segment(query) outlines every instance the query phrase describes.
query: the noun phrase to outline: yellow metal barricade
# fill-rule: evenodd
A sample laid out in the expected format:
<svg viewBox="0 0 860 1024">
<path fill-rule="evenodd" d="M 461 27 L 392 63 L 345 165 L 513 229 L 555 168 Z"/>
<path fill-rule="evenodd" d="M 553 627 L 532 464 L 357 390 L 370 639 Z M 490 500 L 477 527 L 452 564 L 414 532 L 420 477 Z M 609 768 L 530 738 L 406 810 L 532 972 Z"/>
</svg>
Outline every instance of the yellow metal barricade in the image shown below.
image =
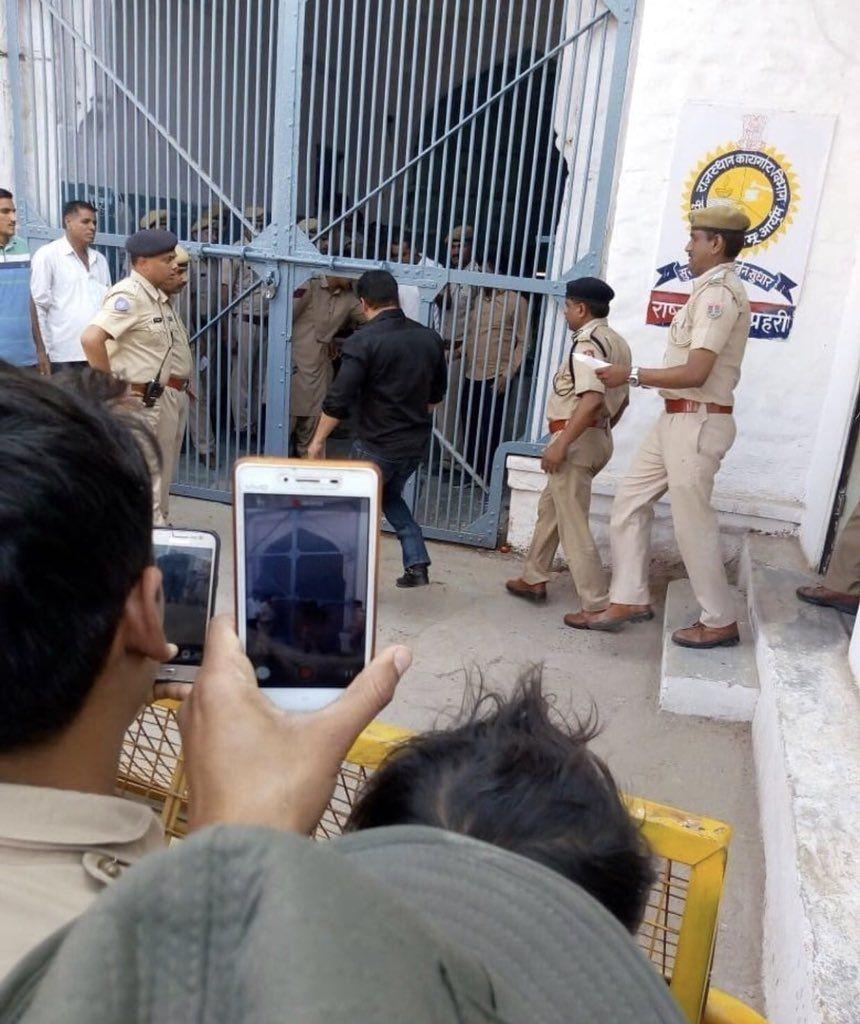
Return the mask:
<svg viewBox="0 0 860 1024">
<path fill-rule="evenodd" d="M 731 830 L 727 824 L 636 797 L 625 797 L 632 816 L 639 822 L 656 860 L 657 876 L 637 938 L 640 947 L 665 978 L 690 1024 L 766 1024 L 759 1015 L 728 995 L 714 990 L 709 994 L 709 982 Z M 160 701 L 146 707 L 126 735 L 117 790 L 128 797 L 145 800 L 159 813 L 168 838 L 179 838 L 187 831 L 187 795 L 176 716 L 178 702 Z M 410 731 L 375 721 L 357 740 L 341 768 L 336 791 L 314 836 L 327 839 L 341 833 L 362 783 L 394 747 L 412 735 Z"/>
</svg>

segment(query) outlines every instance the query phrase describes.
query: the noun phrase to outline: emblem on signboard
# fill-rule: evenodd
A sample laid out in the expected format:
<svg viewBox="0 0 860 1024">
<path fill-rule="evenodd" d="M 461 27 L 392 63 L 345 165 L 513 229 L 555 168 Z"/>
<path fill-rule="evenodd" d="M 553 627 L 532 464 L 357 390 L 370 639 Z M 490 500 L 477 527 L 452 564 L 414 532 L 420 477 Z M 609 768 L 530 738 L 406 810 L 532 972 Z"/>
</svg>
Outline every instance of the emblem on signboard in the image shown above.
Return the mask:
<svg viewBox="0 0 860 1024">
<path fill-rule="evenodd" d="M 765 250 L 791 223 L 800 199 L 796 175 L 786 157 L 765 143 L 763 134 L 768 119 L 758 113 L 743 117 L 743 134 L 740 140 L 727 142 L 708 154 L 693 170 L 685 184 L 682 196 L 682 214 L 686 223 L 690 210 L 721 203 L 739 206 L 750 218 L 750 228 L 746 234 L 746 245 L 751 249 Z"/>
</svg>

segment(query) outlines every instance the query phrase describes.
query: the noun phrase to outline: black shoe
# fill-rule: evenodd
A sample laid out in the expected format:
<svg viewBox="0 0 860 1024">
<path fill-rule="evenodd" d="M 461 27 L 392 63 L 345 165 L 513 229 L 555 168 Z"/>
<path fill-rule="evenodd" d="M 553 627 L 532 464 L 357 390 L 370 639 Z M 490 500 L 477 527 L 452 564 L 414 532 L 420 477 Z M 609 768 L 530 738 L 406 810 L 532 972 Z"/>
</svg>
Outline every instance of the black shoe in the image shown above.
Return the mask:
<svg viewBox="0 0 860 1024">
<path fill-rule="evenodd" d="M 405 570 L 404 574 L 396 580 L 396 586 L 400 588 L 411 588 L 429 585 L 429 577 L 427 565 L 422 565 L 409 566 Z"/>
</svg>

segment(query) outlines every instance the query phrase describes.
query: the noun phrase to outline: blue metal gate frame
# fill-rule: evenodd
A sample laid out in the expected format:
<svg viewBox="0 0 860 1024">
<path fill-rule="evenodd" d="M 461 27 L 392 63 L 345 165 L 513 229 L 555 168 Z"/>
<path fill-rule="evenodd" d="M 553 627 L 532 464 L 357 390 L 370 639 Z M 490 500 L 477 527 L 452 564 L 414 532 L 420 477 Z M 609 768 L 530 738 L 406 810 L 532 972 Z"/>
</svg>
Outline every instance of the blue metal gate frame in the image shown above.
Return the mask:
<svg viewBox="0 0 860 1024">
<path fill-rule="evenodd" d="M 289 449 L 292 297 L 297 287 L 314 274 L 329 272 L 355 275 L 371 267 L 389 269 L 400 282 L 417 286 L 427 315 L 434 297 L 447 285 L 458 284 L 514 290 L 525 287 L 522 277 L 441 267 L 417 266 L 319 253 L 314 243 L 320 235 L 308 239 L 296 225 L 302 114 L 302 72 L 307 0 L 273 0 L 277 7 L 276 77 L 274 91 L 272 162 L 277 171 L 272 177 L 271 220 L 267 227 L 247 244 L 201 244 L 188 241 L 187 246 L 196 255 L 246 261 L 260 275 L 256 285 L 274 293 L 268 308 L 268 350 L 266 371 L 267 417 L 263 451 L 280 455 Z M 588 252 L 556 278 L 528 279 L 530 294 L 563 297 L 565 280 L 573 276 L 599 273 L 605 246 L 635 15 L 635 0 L 600 0 L 605 10 L 565 38 L 427 145 L 373 188 L 371 196 L 382 190 L 447 141 L 545 63 L 554 59 L 601 19 L 611 17 L 615 23 L 614 52 L 603 127 L 603 139 Z M 20 61 L 21 43 L 18 0 L 6 0 L 10 85 L 12 103 L 14 176 L 22 233 L 31 244 L 58 237 L 59 231 L 41 218 L 29 195 L 23 142 L 25 128 Z M 486 510 L 464 530 L 424 526 L 425 535 L 487 547 L 497 546 L 507 453 L 539 455 L 543 441 L 524 438 L 502 444 L 493 460 Z M 152 127 L 244 226 L 249 224 L 233 199 L 195 160 L 106 64 L 90 49 L 89 56 Z M 39 4 L 87 51 L 87 44 L 54 0 L 29 0 Z M 228 491 L 180 483 L 173 488 L 176 493 L 219 500 L 231 500 Z M 124 235 L 101 231 L 95 243 L 118 249 L 124 245 Z M 369 197 L 365 195 L 327 228 L 347 219 Z M 224 316 L 241 302 L 241 294 L 218 314 Z M 537 399 L 534 385 L 529 397 L 530 411 Z M 205 324 L 195 333 L 202 334 L 211 324 Z"/>
</svg>

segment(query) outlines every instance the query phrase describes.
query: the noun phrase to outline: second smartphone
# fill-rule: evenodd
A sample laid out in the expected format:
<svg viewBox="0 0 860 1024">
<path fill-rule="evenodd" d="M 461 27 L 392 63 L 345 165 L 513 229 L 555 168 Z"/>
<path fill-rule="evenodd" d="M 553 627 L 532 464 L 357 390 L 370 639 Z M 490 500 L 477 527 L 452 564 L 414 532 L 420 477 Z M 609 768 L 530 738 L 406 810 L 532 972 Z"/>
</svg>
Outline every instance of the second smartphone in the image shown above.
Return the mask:
<svg viewBox="0 0 860 1024">
<path fill-rule="evenodd" d="M 335 699 L 373 655 L 375 629 L 380 479 L 375 466 L 365 463 L 253 458 L 236 463 L 234 482 L 234 528 L 238 632 L 261 687 L 280 707 L 313 710 Z"/>
<path fill-rule="evenodd" d="M 193 682 L 201 664 L 208 623 L 214 613 L 217 584 L 219 539 L 214 532 L 167 528 L 154 528 L 153 536 L 155 562 L 162 572 L 162 585 L 165 603 L 164 628 L 166 639 L 178 646 L 178 653 L 171 662 L 160 666 L 157 678 L 161 680 Z"/>
</svg>

